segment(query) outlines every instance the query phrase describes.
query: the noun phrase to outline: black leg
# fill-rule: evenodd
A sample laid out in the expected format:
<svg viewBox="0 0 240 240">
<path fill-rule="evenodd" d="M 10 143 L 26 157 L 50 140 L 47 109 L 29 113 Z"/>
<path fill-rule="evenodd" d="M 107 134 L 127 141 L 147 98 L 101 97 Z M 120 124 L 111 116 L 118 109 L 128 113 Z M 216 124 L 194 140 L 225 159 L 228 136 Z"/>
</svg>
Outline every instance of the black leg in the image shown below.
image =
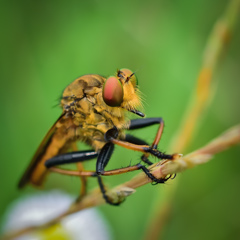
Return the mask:
<svg viewBox="0 0 240 240">
<path fill-rule="evenodd" d="M 129 130 L 137 129 L 142 128 L 163 122 L 162 118 L 146 118 L 144 119 L 137 119 L 131 120 L 129 128 Z"/>
<path fill-rule="evenodd" d="M 141 139 L 129 134 L 126 134 L 124 141 L 125 139 L 125 141 L 139 145 L 150 145 L 148 143 Z"/>
<path fill-rule="evenodd" d="M 98 153 L 93 150 L 88 150 L 86 151 L 79 151 L 67 153 L 59 155 L 56 156 L 50 159 L 45 162 L 45 166 L 48 168 L 58 165 L 73 163 L 81 162 L 93 159 L 97 157 L 98 155 Z"/>
<path fill-rule="evenodd" d="M 114 144 L 110 142 L 107 142 L 101 150 L 98 156 L 96 166 L 96 170 L 99 186 L 103 196 L 106 202 L 112 205 L 116 206 L 120 205 L 122 201 L 113 202 L 106 194 L 106 191 L 100 175 L 103 175 L 105 171 L 104 170 L 104 169 L 107 165 L 112 155 L 114 148 Z"/>
<path fill-rule="evenodd" d="M 120 205 L 123 201 L 116 202 L 116 203 L 110 200 L 108 196 L 106 195 L 106 191 L 104 185 L 102 181 L 102 179 L 100 175 L 97 176 L 98 180 L 98 183 L 104 199 L 105 199 L 106 203 L 110 204 L 111 205 L 116 206 Z"/>
<path fill-rule="evenodd" d="M 140 164 L 138 164 L 140 170 L 141 168 L 145 174 L 153 181 L 152 184 L 155 184 L 153 185 L 160 183 L 164 183 L 170 178 L 162 178 L 158 179 L 154 177 L 146 167 Z"/>
<path fill-rule="evenodd" d="M 108 144 L 107 142 L 101 150 L 98 156 L 96 166 L 96 172 L 99 176 L 100 175 L 104 172 L 104 169 L 108 163 L 110 159 L 114 149 L 114 144 L 110 142 Z"/>
</svg>

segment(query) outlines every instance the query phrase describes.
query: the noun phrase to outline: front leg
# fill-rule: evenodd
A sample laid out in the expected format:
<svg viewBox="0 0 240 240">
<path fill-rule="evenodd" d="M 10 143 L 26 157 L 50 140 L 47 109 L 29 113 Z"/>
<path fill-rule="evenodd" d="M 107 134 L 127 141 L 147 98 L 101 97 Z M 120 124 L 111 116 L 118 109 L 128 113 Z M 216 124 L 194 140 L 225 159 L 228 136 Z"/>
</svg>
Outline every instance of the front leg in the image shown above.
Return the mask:
<svg viewBox="0 0 240 240">
<path fill-rule="evenodd" d="M 133 143 L 127 142 L 123 140 L 117 139 L 118 135 L 118 131 L 117 128 L 112 128 L 105 133 L 104 137 L 106 141 L 120 146 L 125 148 L 144 153 L 149 153 L 154 156 L 160 159 L 165 159 L 172 160 L 174 159 L 176 154 L 171 155 L 167 154 L 165 154 L 151 146 L 147 145 L 138 145 Z"/>
<path fill-rule="evenodd" d="M 164 126 L 164 122 L 162 118 L 146 118 L 144 119 L 139 119 L 131 120 L 129 128 L 129 130 L 139 129 L 147 127 L 155 124 L 159 124 L 159 127 L 157 133 L 153 142 L 151 146 L 152 146 L 152 149 L 157 149 L 159 143 L 162 135 Z M 141 159 L 145 162 L 149 162 L 148 158 L 149 154 L 147 153 L 146 153 L 142 155 Z"/>
<path fill-rule="evenodd" d="M 123 147 L 129 149 L 142 152 L 145 154 L 150 154 L 160 159 L 164 159 L 173 160 L 179 157 L 179 156 L 180 155 L 176 154 L 171 155 L 163 153 L 156 149 L 152 146 L 146 145 L 145 144 L 141 145 L 117 139 L 118 135 L 118 131 L 117 128 L 112 128 L 105 133 L 105 140 L 109 142 Z M 149 171 L 146 167 L 140 164 L 137 165 L 138 169 L 142 169 L 145 174 L 153 181 L 156 183 L 164 183 L 169 178 L 159 179 L 155 178 Z M 144 141 L 136 138 L 134 139 L 130 139 L 134 141 L 132 142 L 141 143 L 145 143 Z"/>
<path fill-rule="evenodd" d="M 131 143 L 116 139 L 113 139 L 113 138 L 109 140 L 114 144 L 118 145 L 122 147 L 136 151 L 138 151 L 144 153 L 149 153 L 154 156 L 158 158 L 159 159 L 163 159 L 174 160 L 176 156 L 176 154 L 171 155 L 167 154 L 164 153 L 147 145 L 138 145 Z M 178 157 L 178 154 L 177 155 Z"/>
</svg>

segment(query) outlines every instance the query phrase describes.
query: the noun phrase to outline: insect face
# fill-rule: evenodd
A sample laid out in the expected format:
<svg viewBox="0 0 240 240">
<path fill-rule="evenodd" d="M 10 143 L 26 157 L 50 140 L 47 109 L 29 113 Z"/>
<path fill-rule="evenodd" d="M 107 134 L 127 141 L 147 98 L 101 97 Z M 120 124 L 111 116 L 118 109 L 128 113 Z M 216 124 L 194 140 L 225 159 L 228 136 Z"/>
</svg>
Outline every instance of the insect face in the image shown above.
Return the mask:
<svg viewBox="0 0 240 240">
<path fill-rule="evenodd" d="M 119 69 L 116 76 L 112 76 L 106 79 L 103 89 L 102 95 L 103 97 L 104 102 L 109 106 L 114 107 L 121 107 L 128 110 L 129 111 L 133 110 L 140 105 L 141 105 L 140 100 L 138 95 L 137 80 L 136 76 L 131 70 L 127 69 Z"/>
<path fill-rule="evenodd" d="M 120 69 L 117 74 L 119 78 L 124 79 L 122 80 L 126 82 L 130 81 L 132 84 L 134 88 L 136 88 L 138 83 L 137 78 L 135 74 L 135 73 L 128 69 Z"/>
</svg>

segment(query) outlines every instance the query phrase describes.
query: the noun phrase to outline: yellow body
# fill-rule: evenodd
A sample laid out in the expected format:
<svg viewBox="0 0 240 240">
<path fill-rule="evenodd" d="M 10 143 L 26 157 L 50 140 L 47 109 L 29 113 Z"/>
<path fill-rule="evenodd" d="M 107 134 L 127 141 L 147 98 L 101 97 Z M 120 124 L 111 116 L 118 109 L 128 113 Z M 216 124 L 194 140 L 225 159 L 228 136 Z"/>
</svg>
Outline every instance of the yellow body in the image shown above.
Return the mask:
<svg viewBox="0 0 240 240">
<path fill-rule="evenodd" d="M 106 131 L 114 127 L 117 127 L 119 131 L 119 138 L 124 137 L 124 129 L 128 128 L 129 122 L 126 117 L 126 113 L 127 111 L 136 109 L 141 104 L 137 87 L 130 81 L 126 81 L 126 76 L 122 75 L 118 79 L 122 83 L 124 95 L 123 96 L 123 101 L 119 107 L 111 107 L 106 104 L 105 103 L 102 96 L 102 90 L 106 78 L 96 74 L 92 75 L 84 75 L 77 79 L 67 86 L 62 95 L 61 104 L 63 111 L 63 113 L 46 135 L 34 156 L 28 168 L 19 183 L 19 187 L 22 187 L 29 182 L 35 185 L 41 185 L 47 172 L 45 165 L 44 166 L 45 161 L 57 155 L 65 152 L 70 149 L 73 143 L 77 141 L 81 141 L 86 143 L 92 147 L 95 151 L 99 151 L 105 144 L 104 135 Z"/>
</svg>

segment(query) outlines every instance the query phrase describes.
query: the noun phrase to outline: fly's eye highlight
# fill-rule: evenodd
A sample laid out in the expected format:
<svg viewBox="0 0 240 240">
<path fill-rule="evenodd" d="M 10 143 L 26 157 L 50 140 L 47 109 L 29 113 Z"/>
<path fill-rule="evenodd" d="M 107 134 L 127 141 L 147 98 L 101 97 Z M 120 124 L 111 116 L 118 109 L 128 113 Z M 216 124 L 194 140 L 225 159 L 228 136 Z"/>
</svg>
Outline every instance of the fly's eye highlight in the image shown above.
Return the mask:
<svg viewBox="0 0 240 240">
<path fill-rule="evenodd" d="M 119 71 L 122 76 L 125 76 L 123 77 L 127 80 L 125 81 L 129 81 L 134 85 L 132 86 L 137 87 L 138 83 L 138 80 L 135 74 L 135 73 L 128 69 L 120 69 Z"/>
<path fill-rule="evenodd" d="M 123 87 L 121 83 L 116 77 L 112 76 L 110 76 L 105 82 L 103 88 L 103 94 L 102 94 L 104 102 L 109 106 L 114 107 L 120 106 L 123 101 Z"/>
</svg>

